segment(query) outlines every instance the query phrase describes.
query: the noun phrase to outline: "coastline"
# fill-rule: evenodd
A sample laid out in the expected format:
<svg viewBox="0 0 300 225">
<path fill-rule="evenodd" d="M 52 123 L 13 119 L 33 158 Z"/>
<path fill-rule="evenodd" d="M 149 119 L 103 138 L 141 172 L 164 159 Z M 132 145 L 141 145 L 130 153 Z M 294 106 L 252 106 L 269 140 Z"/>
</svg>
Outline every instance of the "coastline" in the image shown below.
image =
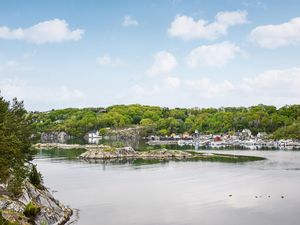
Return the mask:
<svg viewBox="0 0 300 225">
<path fill-rule="evenodd" d="M 66 224 L 70 219 L 73 214 L 73 210 L 69 207 L 64 205 L 54 197 L 46 187 L 43 188 L 43 190 L 37 188 L 29 182 L 25 181 L 22 194 L 17 198 L 12 198 L 9 194 L 5 192 L 5 189 L 3 185 L 1 187 L 2 191 L 0 201 L 0 206 L 2 217 L 7 221 L 18 224 L 23 225 L 33 224 L 62 225 Z M 31 216 L 25 216 L 25 212 L 29 204 L 33 204 L 36 209 L 38 209 L 38 214 Z"/>
</svg>

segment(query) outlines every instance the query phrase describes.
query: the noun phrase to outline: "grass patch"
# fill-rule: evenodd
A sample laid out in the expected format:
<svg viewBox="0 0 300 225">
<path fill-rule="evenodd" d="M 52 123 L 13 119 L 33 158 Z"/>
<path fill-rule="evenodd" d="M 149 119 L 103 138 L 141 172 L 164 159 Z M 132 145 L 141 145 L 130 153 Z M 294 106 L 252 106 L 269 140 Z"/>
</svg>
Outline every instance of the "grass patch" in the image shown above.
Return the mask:
<svg viewBox="0 0 300 225">
<path fill-rule="evenodd" d="M 117 150 L 113 147 L 109 146 L 105 146 L 102 150 L 105 152 L 108 152 L 113 153 Z"/>
</svg>

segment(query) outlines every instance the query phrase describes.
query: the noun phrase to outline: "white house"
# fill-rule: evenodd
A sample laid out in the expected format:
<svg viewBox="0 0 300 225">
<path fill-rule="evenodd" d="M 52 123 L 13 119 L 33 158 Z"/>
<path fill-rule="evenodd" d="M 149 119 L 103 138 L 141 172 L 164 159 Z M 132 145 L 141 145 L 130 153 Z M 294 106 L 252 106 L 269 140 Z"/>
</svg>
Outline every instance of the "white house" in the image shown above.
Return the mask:
<svg viewBox="0 0 300 225">
<path fill-rule="evenodd" d="M 99 136 L 99 131 L 92 131 L 88 132 L 88 138 L 93 138 L 91 139 L 96 138 L 101 138 L 100 134 Z"/>
</svg>

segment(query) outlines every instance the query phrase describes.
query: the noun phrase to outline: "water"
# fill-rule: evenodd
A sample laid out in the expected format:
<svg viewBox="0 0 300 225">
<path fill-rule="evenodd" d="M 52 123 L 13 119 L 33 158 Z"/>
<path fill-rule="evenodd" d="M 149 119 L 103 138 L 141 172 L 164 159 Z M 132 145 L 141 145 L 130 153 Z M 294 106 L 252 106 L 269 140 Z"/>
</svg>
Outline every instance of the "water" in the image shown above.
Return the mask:
<svg viewBox="0 0 300 225">
<path fill-rule="evenodd" d="M 90 163 L 73 158 L 81 152 L 70 153 L 69 151 L 52 152 L 42 151 L 37 155 L 35 162 L 44 176 L 45 185 L 56 191 L 53 195 L 66 204 L 79 210 L 79 220 L 74 224 L 87 225 L 101 224 L 110 225 L 196 225 L 202 224 L 209 225 L 278 225 L 292 225 L 299 224 L 300 214 L 300 152 L 294 151 L 225 151 L 227 153 L 264 156 L 269 160 L 234 164 L 229 163 L 207 162 L 172 162 L 147 165 L 134 165 L 129 163 L 119 164 Z"/>
</svg>

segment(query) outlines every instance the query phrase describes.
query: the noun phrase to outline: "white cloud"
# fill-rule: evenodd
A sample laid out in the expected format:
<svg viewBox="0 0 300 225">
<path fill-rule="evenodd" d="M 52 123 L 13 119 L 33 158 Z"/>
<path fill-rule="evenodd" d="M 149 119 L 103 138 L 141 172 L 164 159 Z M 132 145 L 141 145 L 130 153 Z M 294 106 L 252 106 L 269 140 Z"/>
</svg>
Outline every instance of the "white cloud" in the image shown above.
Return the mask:
<svg viewBox="0 0 300 225">
<path fill-rule="evenodd" d="M 7 66 L 9 67 L 13 67 L 17 66 L 17 62 L 12 60 L 8 61 L 7 62 Z"/>
<path fill-rule="evenodd" d="M 102 56 L 97 58 L 97 62 L 101 65 L 110 65 L 112 62 L 112 60 L 110 56 L 106 55 Z"/>
<path fill-rule="evenodd" d="M 289 68 L 291 69 L 279 70 L 269 70 L 262 73 L 253 78 L 244 78 L 239 87 L 244 92 L 263 96 L 287 98 L 300 98 L 300 93 L 299 89 L 300 85 L 300 68 Z"/>
<path fill-rule="evenodd" d="M 196 48 L 192 50 L 189 54 L 187 58 L 187 63 L 190 68 L 195 68 L 198 66 L 212 66 L 210 67 L 219 66 L 223 66 L 227 64 L 229 60 L 235 58 L 237 54 L 241 53 L 240 47 L 232 43 L 228 42 L 222 42 L 224 43 L 209 45 L 203 45 Z"/>
<path fill-rule="evenodd" d="M 34 25 L 28 28 L 22 28 L 12 29 L 8 27 L 4 26 L 0 27 L 0 39 L 19 40 L 23 40 L 31 43 L 38 44 L 51 43 L 67 41 L 75 41 L 80 40 L 85 30 L 80 29 L 70 30 L 69 25 L 65 20 L 55 19 L 51 20 L 45 21 Z"/>
<path fill-rule="evenodd" d="M 265 9 L 267 8 L 266 4 L 261 1 L 256 1 L 250 0 L 252 1 L 244 1 L 243 0 L 242 5 L 245 7 L 260 8 Z"/>
<path fill-rule="evenodd" d="M 121 59 L 117 58 L 112 58 L 112 57 L 108 55 L 104 55 L 97 58 L 97 63 L 104 66 L 111 66 L 115 67 L 124 66 L 125 64 Z"/>
<path fill-rule="evenodd" d="M 147 71 L 150 76 L 153 76 L 161 74 L 167 74 L 173 70 L 176 67 L 177 63 L 176 58 L 170 53 L 166 51 L 159 51 L 154 57 L 154 62 L 149 70 Z"/>
<path fill-rule="evenodd" d="M 75 101 L 73 100 L 83 99 L 85 96 L 85 94 L 81 91 L 77 89 L 71 89 L 65 86 L 61 86 L 59 89 L 59 98 L 60 100 L 65 102 L 66 101 Z"/>
<path fill-rule="evenodd" d="M 213 79 L 209 77 L 199 77 L 194 79 L 169 76 L 158 79 L 152 79 L 148 80 L 142 84 L 136 84 L 131 87 L 121 89 L 111 96 L 110 100 L 105 104 L 121 104 L 136 103 L 174 107 L 194 107 L 192 106 L 205 107 L 236 106 L 248 106 L 262 103 L 280 106 L 288 104 L 296 104 L 300 102 L 300 94 L 299 90 L 300 82 L 300 67 L 286 69 L 268 70 L 254 76 L 240 79 L 239 80 Z M 25 104 L 28 109 L 41 110 L 66 107 L 80 107 L 87 106 L 87 100 L 94 103 L 99 101 L 99 95 L 95 94 L 88 96 L 80 90 L 62 85 L 57 87 L 41 86 L 34 85 L 24 81 L 16 79 L 0 79 L 0 85 L 1 95 L 8 99 L 15 97 L 25 100 Z M 115 102 L 114 95 L 120 96 Z"/>
<path fill-rule="evenodd" d="M 131 89 L 131 91 L 132 91 L 138 96 L 143 96 L 147 95 L 152 96 L 150 95 L 156 94 L 160 92 L 160 88 L 156 85 L 154 85 L 154 86 L 150 88 L 146 88 L 142 86 L 137 84 L 138 85 L 134 85 Z"/>
<path fill-rule="evenodd" d="M 180 86 L 181 82 L 181 80 L 179 78 L 175 77 L 167 77 L 164 81 L 164 87 L 167 88 L 178 88 Z"/>
<path fill-rule="evenodd" d="M 37 52 L 36 50 L 32 51 L 28 51 L 23 53 L 22 55 L 23 59 L 29 59 L 35 56 Z"/>
<path fill-rule="evenodd" d="M 227 34 L 228 28 L 236 25 L 243 24 L 247 23 L 247 11 L 233 11 L 231 12 L 219 12 L 215 17 L 215 21 L 211 23 L 207 21 L 200 19 L 197 22 L 194 18 L 184 15 L 177 15 L 173 22 L 168 30 L 169 35 L 173 37 L 178 37 L 184 39 L 184 40 L 201 39 L 213 40 L 218 38 Z"/>
<path fill-rule="evenodd" d="M 230 82 L 226 80 L 225 80 L 221 82 L 215 82 L 207 78 L 201 78 L 203 79 L 193 80 L 186 80 L 185 83 L 188 87 L 193 89 L 197 91 L 197 96 L 206 97 L 206 98 L 219 97 L 229 93 L 230 92 L 234 91 L 235 88 L 233 84 Z"/>
<path fill-rule="evenodd" d="M 23 95 L 24 90 L 26 87 L 26 82 L 23 81 L 18 79 L 8 79 L 6 80 L 1 80 L 0 82 L 0 86 L 1 96 L 3 96 L 9 99 L 11 99 L 15 97 L 21 97 L 22 93 Z"/>
<path fill-rule="evenodd" d="M 122 26 L 126 27 L 133 26 L 137 26 L 139 24 L 137 20 L 130 16 L 124 16 L 124 17 L 123 21 Z"/>
<path fill-rule="evenodd" d="M 8 61 L 1 63 L 0 64 L 0 72 L 3 74 L 10 74 L 16 72 L 20 72 L 31 71 L 35 69 L 32 66 L 28 65 L 22 61 L 8 60 Z"/>
<path fill-rule="evenodd" d="M 206 77 L 195 79 L 181 79 L 174 77 L 169 77 L 165 79 L 157 80 L 155 84 L 135 85 L 124 98 L 125 103 L 137 103 L 176 107 L 191 107 L 195 106 L 200 107 L 240 106 L 246 106 L 260 104 L 271 104 L 277 106 L 282 106 L 288 104 L 296 104 L 300 102 L 300 94 L 299 90 L 300 82 L 300 68 L 291 68 L 279 70 L 267 70 L 255 76 L 236 80 L 217 80 Z"/>
<path fill-rule="evenodd" d="M 24 100 L 26 105 L 30 109 L 38 110 L 43 110 L 51 108 L 74 107 L 81 107 L 84 103 L 86 99 L 86 95 L 82 91 L 78 89 L 73 89 L 63 85 L 53 88 L 51 87 L 35 86 L 23 80 L 17 79 L 4 79 L 0 81 L 0 85 L 1 95 L 8 100 L 16 97 L 20 100 Z"/>
<path fill-rule="evenodd" d="M 300 17 L 297 17 L 292 19 L 288 22 L 276 25 L 267 25 L 259 26 L 253 29 L 250 34 L 250 40 L 259 44 L 261 47 L 266 48 L 274 48 L 283 46 L 294 45 L 300 44 Z"/>
</svg>

